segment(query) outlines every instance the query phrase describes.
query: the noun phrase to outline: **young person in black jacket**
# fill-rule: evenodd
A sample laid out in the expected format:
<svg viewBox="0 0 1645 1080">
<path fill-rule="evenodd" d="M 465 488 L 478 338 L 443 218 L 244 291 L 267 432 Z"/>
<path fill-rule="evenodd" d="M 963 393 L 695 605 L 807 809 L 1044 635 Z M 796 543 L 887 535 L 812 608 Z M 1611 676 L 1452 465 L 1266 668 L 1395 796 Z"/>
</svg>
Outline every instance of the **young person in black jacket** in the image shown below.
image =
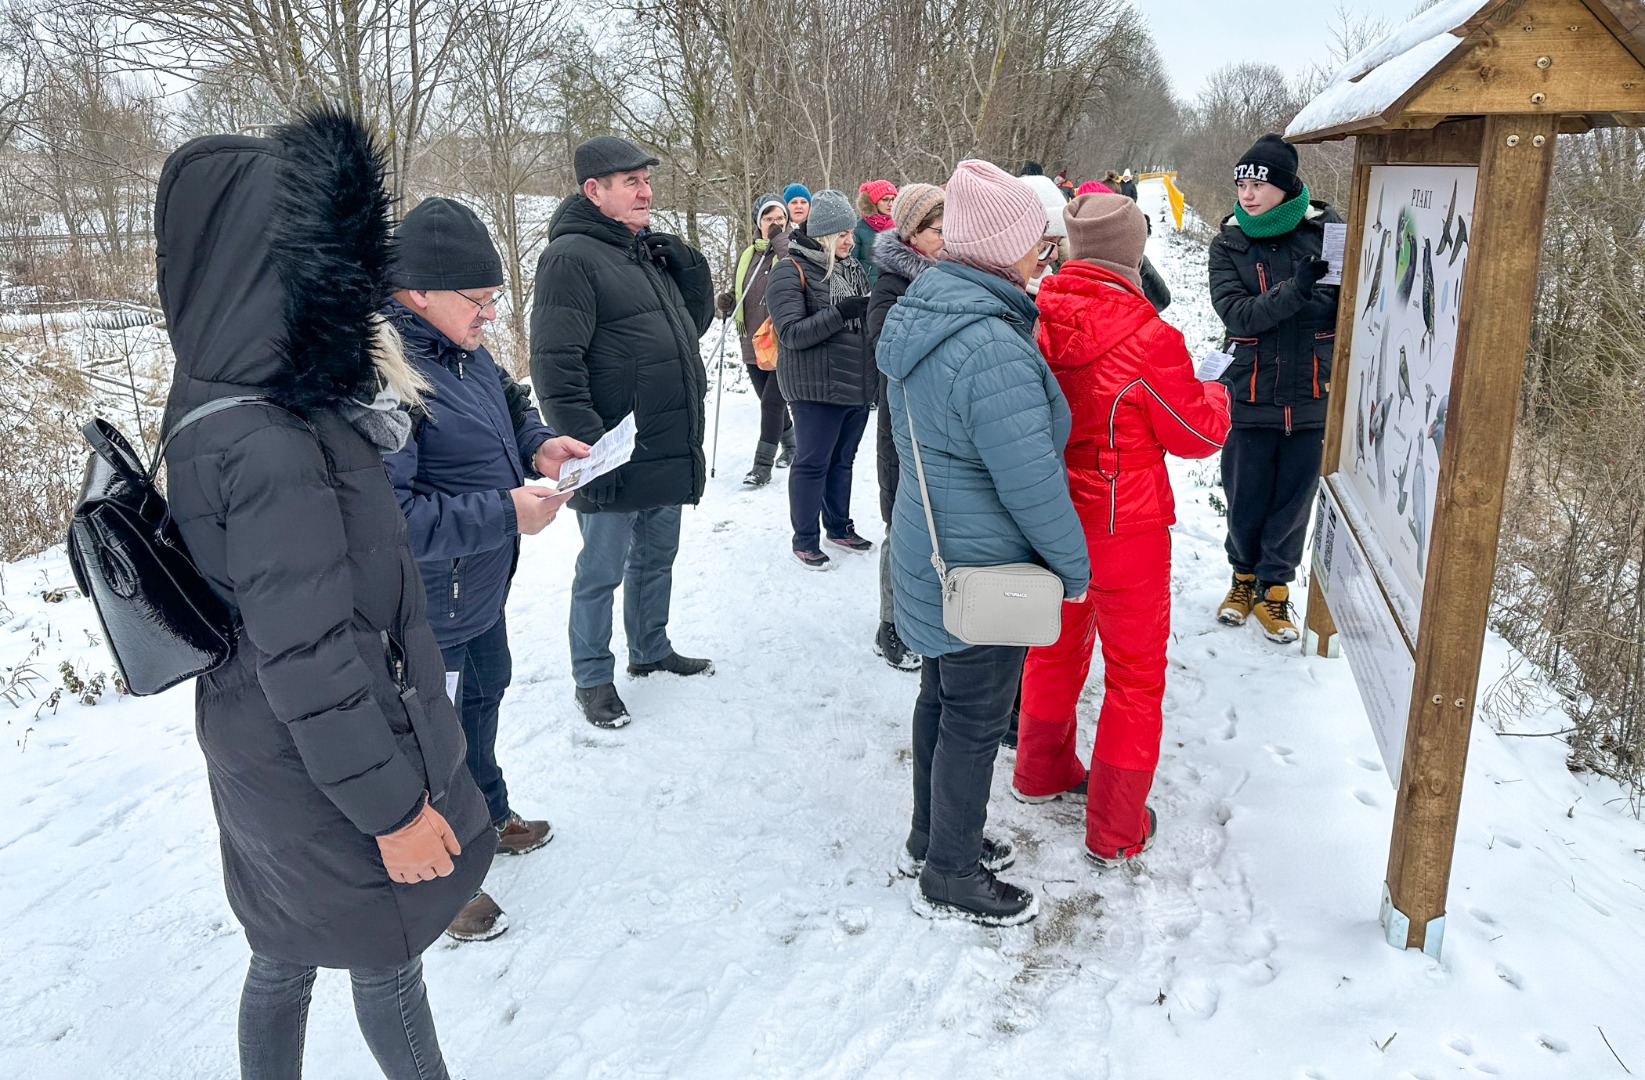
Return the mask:
<svg viewBox="0 0 1645 1080">
<path fill-rule="evenodd" d="M 865 325 L 867 358 L 873 363 L 884 321 L 896 302 L 923 271 L 934 264 L 943 247 L 943 218 L 945 199 L 942 189 L 930 184 L 910 184 L 901 189 L 890 210 L 894 228 L 876 234 L 874 256 L 880 271 L 871 291 Z M 907 646 L 896 631 L 891 576 L 889 535 L 901 471 L 886 401 L 886 379 L 882 372 L 878 379 L 878 395 L 876 452 L 881 514 L 886 526 L 886 541 L 882 543 L 880 565 L 880 618 L 873 649 L 892 667 L 907 671 L 920 671 L 922 657 Z"/>
<path fill-rule="evenodd" d="M 554 837 L 549 821 L 524 819 L 513 809 L 496 750 L 500 705 L 513 673 L 504 608 L 520 551 L 520 536 L 537 534 L 551 522 L 567 498 L 525 480 L 558 476 L 565 461 L 588 454 L 585 443 L 557 435 L 541 421 L 526 392 L 496 364 L 483 342 L 504 279 L 501 259 L 483 222 L 470 208 L 454 200 L 436 197 L 423 200 L 399 224 L 392 280 L 396 296 L 383 313 L 400 333 L 407 359 L 430 385 L 405 447 L 385 458 L 429 599 L 430 622 L 444 659 L 447 683 L 465 730 L 468 766 L 486 801 L 500 854 L 524 854 L 542 847 Z M 446 933 L 458 941 L 489 940 L 508 928 L 501 908 L 482 890 L 459 914 Z"/>
<path fill-rule="evenodd" d="M 637 421 L 635 451 L 630 462 L 581 488 L 571 502 L 584 538 L 573 581 L 570 620 L 571 659 L 578 706 L 591 725 L 621 728 L 631 718 L 614 685 L 614 658 L 610 650 L 614 592 L 622 584 L 630 676 L 713 674 L 712 662 L 675 653 L 668 632 L 674 563 L 679 545 L 682 504 L 697 504 L 704 490 L 707 470 L 703 449 L 706 374 L 698 343 L 713 319 L 713 283 L 704 257 L 676 236 L 651 231 L 650 168 L 659 161 L 617 136 L 599 136 L 577 147 L 573 162 L 580 191 L 562 202 L 550 223 L 550 243 L 539 260 L 530 330 L 532 385 L 552 427 L 591 445 L 632 411 Z"/>
<path fill-rule="evenodd" d="M 1234 168 L 1239 204 L 1210 246 L 1209 273 L 1212 302 L 1227 330 L 1234 360 L 1222 377 L 1231 394 L 1233 426 L 1222 451 L 1222 474 L 1228 509 L 1227 553 L 1234 572 L 1231 588 L 1218 610 L 1219 621 L 1237 627 L 1254 611 L 1265 635 L 1278 643 L 1297 640 L 1288 588 L 1300 563 L 1320 466 L 1337 314 L 1338 288 L 1318 283 L 1330 268 L 1321 258 L 1324 224 L 1342 221 L 1330 206 L 1312 200 L 1297 174 L 1297 151 L 1274 134 L 1258 141 Z"/>
</svg>

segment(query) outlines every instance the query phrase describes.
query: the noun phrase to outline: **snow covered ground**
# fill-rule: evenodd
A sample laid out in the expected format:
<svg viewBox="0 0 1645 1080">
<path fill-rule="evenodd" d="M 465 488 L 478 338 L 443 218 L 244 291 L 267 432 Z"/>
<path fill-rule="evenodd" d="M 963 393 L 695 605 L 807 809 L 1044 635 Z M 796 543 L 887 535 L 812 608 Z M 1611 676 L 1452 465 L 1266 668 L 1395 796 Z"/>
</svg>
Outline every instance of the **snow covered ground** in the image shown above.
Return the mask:
<svg viewBox="0 0 1645 1080">
<path fill-rule="evenodd" d="M 1021 857 L 1007 877 L 1042 891 L 1042 915 L 1030 926 L 1002 931 L 916 918 L 892 867 L 909 809 L 907 727 L 916 681 L 874 658 L 875 559 L 842 557 L 837 573 L 810 575 L 789 558 L 784 488 L 741 489 L 757 426 L 752 397 L 726 393 L 718 476 L 686 519 L 671 629 L 682 651 L 716 658 L 715 678 L 620 682 L 636 721 L 615 734 L 589 728 L 573 708 L 564 623 L 578 532 L 569 516 L 527 543 L 509 614 L 517 679 L 504 708 L 501 754 L 519 810 L 552 817 L 559 837 L 543 852 L 497 863 L 487 887 L 510 914 L 511 930 L 493 943 L 432 948 L 426 966 L 442 1041 L 454 1075 L 481 1078 L 1132 1078 L 1608 1077 L 1645 1069 L 1639 974 L 1645 970 L 1645 835 L 1614 785 L 1567 772 L 1559 739 L 1504 737 L 1482 720 L 1474 728 L 1442 961 L 1387 947 L 1376 921 L 1394 799 L 1345 661 L 1312 659 L 1211 619 L 1226 582 L 1212 463 L 1174 464 L 1182 523 L 1175 529 L 1174 620 L 1163 761 L 1155 791 L 1161 840 L 1133 872 L 1094 873 L 1081 859 L 1078 807 L 1023 807 L 1008 797 L 1009 755 L 997 768 L 990 826 L 1013 837 Z M 234 1006 L 248 951 L 226 903 L 189 691 L 42 709 L 26 687 L 0 720 L 0 1077 L 222 1077 L 235 1073 Z M 47 602 L 41 594 L 70 581 L 61 551 L 1 568 L 0 685 L 30 654 L 42 697 L 67 659 L 86 677 L 108 666 L 86 601 Z M 309 1076 L 377 1076 L 355 1026 L 343 974 L 320 977 L 308 1035 Z M 1218 334 L 1203 293 L 1204 249 L 1173 242 L 1164 227 L 1150 250 L 1177 294 L 1171 314 L 1197 348 Z M 870 438 L 858 461 L 856 503 L 864 533 L 879 536 Z M 1558 713 L 1535 711 L 1511 722 L 1514 736 L 1559 730 Z M 1484 686 L 1512 659 L 1493 636 Z M 1165 221 L 1160 190 L 1150 183 L 1143 194 L 1156 223 Z M 1082 710 L 1094 717 L 1101 691 L 1096 672 Z"/>
</svg>

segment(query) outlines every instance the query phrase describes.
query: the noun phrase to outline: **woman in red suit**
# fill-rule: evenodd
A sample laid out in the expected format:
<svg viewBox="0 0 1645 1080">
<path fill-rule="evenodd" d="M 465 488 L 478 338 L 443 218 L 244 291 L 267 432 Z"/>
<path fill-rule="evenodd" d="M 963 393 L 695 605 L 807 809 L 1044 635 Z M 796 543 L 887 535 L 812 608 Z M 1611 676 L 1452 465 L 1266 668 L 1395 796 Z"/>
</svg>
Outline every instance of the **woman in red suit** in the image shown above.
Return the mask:
<svg viewBox="0 0 1645 1080">
<path fill-rule="evenodd" d="M 1098 866 L 1116 866 L 1151 846 L 1157 821 L 1146 802 L 1159 756 L 1170 607 L 1170 525 L 1175 522 L 1174 503 L 1164 454 L 1204 458 L 1219 450 L 1230 424 L 1228 392 L 1220 383 L 1197 381 L 1182 334 L 1159 318 L 1142 292 L 1140 271 L 1147 235 L 1146 219 L 1133 201 L 1120 194 L 1081 195 L 1065 208 L 1072 259 L 1040 285 L 1038 341 L 1072 409 L 1074 428 L 1065 452 L 1071 492 L 1085 528 L 1093 573 L 1090 604 L 1064 604 L 1061 636 L 1054 645 L 1030 650 L 1024 671 L 1014 794 L 1024 802 L 1087 798 L 1086 856 Z M 1075 751 L 1076 709 L 1098 635 L 1102 642 L 1105 684 L 1089 775 Z"/>
</svg>

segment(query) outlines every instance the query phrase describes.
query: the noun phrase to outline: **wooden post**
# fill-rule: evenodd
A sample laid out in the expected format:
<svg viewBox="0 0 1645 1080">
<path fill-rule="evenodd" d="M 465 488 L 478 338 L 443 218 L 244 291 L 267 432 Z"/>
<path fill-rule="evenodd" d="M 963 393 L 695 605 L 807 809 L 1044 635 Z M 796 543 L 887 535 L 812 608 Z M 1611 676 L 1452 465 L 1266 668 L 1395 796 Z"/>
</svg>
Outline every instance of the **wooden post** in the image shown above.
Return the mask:
<svg viewBox="0 0 1645 1080">
<path fill-rule="evenodd" d="M 1393 828 L 1382 916 L 1389 943 L 1438 955 L 1498 539 L 1536 285 L 1558 118 L 1550 115 L 1498 115 L 1485 118 L 1475 208 L 1457 340 L 1416 657 L 1416 672 Z"/>
</svg>

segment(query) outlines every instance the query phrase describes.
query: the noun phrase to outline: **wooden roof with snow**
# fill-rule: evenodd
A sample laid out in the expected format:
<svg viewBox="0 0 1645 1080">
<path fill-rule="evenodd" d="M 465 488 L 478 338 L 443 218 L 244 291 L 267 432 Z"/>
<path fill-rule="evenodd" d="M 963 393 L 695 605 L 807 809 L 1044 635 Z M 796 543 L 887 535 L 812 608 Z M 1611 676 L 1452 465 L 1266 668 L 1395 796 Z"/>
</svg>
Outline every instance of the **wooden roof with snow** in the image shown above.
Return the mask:
<svg viewBox="0 0 1645 1080">
<path fill-rule="evenodd" d="M 1431 128 L 1445 121 L 1498 114 L 1539 114 L 1560 116 L 1562 131 L 1581 131 L 1600 126 L 1645 126 L 1645 0 L 1441 0 L 1350 60 L 1294 120 L 1284 136 L 1291 142 L 1314 142 L 1388 131 Z"/>
</svg>

